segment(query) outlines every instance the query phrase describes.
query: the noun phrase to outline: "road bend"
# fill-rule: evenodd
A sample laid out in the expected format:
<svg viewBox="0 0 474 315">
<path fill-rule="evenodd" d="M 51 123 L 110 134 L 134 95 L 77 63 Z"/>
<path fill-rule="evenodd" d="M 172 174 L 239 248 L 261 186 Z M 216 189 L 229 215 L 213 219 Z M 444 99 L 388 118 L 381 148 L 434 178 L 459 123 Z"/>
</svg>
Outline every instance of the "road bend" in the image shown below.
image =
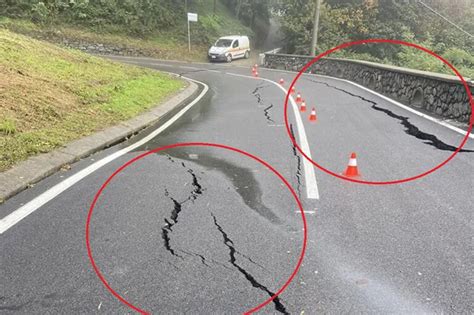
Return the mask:
<svg viewBox="0 0 474 315">
<path fill-rule="evenodd" d="M 92 199 L 104 181 L 125 162 L 149 150 L 179 142 L 210 142 L 233 146 L 258 156 L 273 166 L 287 179 L 302 201 L 308 224 L 308 247 L 301 269 L 287 289 L 276 299 L 262 309 L 261 313 L 317 314 L 324 313 L 471 313 L 474 308 L 472 296 L 472 224 L 474 144 L 471 138 L 459 154 L 443 168 L 416 181 L 395 185 L 361 185 L 336 178 L 310 164 L 292 144 L 285 130 L 283 108 L 286 89 L 295 73 L 260 69 L 260 78 L 252 78 L 249 66 L 169 62 L 145 58 L 115 57 L 118 61 L 178 74 L 206 84 L 210 90 L 181 117 L 156 137 L 145 138 L 163 125 L 163 121 L 127 141 L 77 162 L 69 171 L 57 173 L 0 205 L 0 218 L 4 218 L 61 184 L 69 177 L 105 158 L 144 139 L 149 140 L 98 168 L 0 234 L 1 254 L 0 309 L 2 313 L 105 313 L 133 313 L 106 289 L 92 269 L 85 246 L 85 222 Z M 241 313 L 261 303 L 278 291 L 292 273 L 301 252 L 303 237 L 303 224 L 295 201 L 279 179 L 265 167 L 250 158 L 223 149 L 200 147 L 181 147 L 149 155 L 126 168 L 111 181 L 99 199 L 91 223 L 91 249 L 97 265 L 112 288 L 132 304 L 151 313 L 174 314 L 182 313 L 203 314 Z M 299 112 L 296 104 L 290 104 L 288 113 L 291 130 L 297 142 L 316 163 L 337 174 L 344 172 L 352 152 L 356 153 L 361 179 L 371 181 L 388 181 L 417 176 L 447 159 L 461 142 L 464 135 L 402 108 L 390 101 L 346 81 L 314 75 L 304 75 L 295 85 L 307 103 L 307 112 Z M 317 122 L 309 121 L 309 111 L 315 107 Z M 286 81 L 283 88 L 277 84 L 281 77 Z"/>
</svg>

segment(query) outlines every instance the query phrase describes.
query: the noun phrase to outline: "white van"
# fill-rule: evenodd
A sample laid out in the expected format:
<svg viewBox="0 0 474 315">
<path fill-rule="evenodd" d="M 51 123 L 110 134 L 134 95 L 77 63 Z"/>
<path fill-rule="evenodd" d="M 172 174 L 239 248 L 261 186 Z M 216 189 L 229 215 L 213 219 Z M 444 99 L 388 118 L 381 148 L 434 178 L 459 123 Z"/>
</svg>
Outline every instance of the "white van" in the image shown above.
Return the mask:
<svg viewBox="0 0 474 315">
<path fill-rule="evenodd" d="M 249 40 L 247 36 L 226 36 L 218 39 L 214 45 L 209 49 L 208 54 L 208 59 L 211 61 L 223 60 L 229 62 L 230 62 L 234 59 L 243 58 L 249 58 L 250 54 L 250 49 Z"/>
</svg>

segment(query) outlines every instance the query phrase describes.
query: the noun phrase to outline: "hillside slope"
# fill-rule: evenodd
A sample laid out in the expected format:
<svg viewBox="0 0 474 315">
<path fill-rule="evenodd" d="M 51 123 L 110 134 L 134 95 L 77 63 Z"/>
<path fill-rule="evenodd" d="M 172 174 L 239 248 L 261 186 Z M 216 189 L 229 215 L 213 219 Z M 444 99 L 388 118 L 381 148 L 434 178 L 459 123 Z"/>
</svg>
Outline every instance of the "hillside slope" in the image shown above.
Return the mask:
<svg viewBox="0 0 474 315">
<path fill-rule="evenodd" d="M 217 1 L 216 14 L 213 10 L 213 0 L 203 0 L 190 3 L 189 11 L 198 13 L 199 19 L 197 23 L 191 23 L 191 33 L 192 51 L 188 52 L 187 26 L 184 12 L 182 12 L 182 18 L 167 28 L 158 28 L 152 31 L 141 34 L 135 34 L 131 29 L 121 25 L 114 24 L 86 25 L 78 23 L 66 22 L 60 18 L 48 23 L 35 23 L 30 19 L 17 19 L 0 16 L 0 28 L 4 28 L 14 32 L 55 43 L 76 48 L 82 48 L 92 45 L 99 44 L 115 48 L 130 48 L 139 54 L 162 59 L 175 59 L 193 61 L 204 61 L 209 47 L 219 36 L 237 34 L 248 35 L 252 38 L 254 34 L 251 29 L 243 25 L 221 1 Z"/>
<path fill-rule="evenodd" d="M 4 171 L 16 163 L 40 152 L 47 152 L 65 143 L 134 116 L 158 103 L 165 98 L 176 92 L 184 86 L 184 82 L 156 72 L 114 63 L 76 51 L 65 49 L 4 30 L 0 30 L 0 171 Z"/>
</svg>

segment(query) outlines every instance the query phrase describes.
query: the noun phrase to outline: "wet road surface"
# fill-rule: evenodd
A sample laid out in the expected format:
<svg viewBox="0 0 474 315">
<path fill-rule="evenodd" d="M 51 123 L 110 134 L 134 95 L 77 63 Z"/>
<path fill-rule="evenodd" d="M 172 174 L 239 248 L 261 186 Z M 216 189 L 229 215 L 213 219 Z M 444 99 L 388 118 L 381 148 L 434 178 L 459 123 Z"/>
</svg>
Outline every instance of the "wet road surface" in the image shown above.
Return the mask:
<svg viewBox="0 0 474 315">
<path fill-rule="evenodd" d="M 149 150 L 179 142 L 208 142 L 229 145 L 257 155 L 277 169 L 290 183 L 303 202 L 308 226 L 308 247 L 302 267 L 286 291 L 259 312 L 266 313 L 314 314 L 319 313 L 471 313 L 474 309 L 472 294 L 472 224 L 474 144 L 470 139 L 461 153 L 439 171 L 414 182 L 388 186 L 363 185 L 345 182 L 316 169 L 320 199 L 308 198 L 303 159 L 286 134 L 283 118 L 284 91 L 267 81 L 234 75 L 250 75 L 248 67 L 223 64 L 185 64 L 142 58 L 116 58 L 122 61 L 180 74 L 206 83 L 211 89 L 202 100 L 160 136 L 93 173 L 1 235 L 0 311 L 7 314 L 78 313 L 130 313 L 134 312 L 111 295 L 92 271 L 85 245 L 85 225 L 88 208 L 98 188 L 123 163 Z M 97 265 L 111 286 L 135 306 L 153 313 L 230 314 L 243 312 L 265 301 L 283 285 L 297 263 L 303 240 L 302 221 L 294 199 L 275 174 L 250 158 L 218 148 L 188 147 L 172 149 L 149 155 L 131 165 L 115 177 L 98 200 L 91 223 L 91 248 Z M 384 181 L 414 176 L 445 160 L 462 140 L 462 135 L 413 114 L 350 84 L 319 76 L 304 76 L 297 84 L 310 109 L 315 106 L 318 116 L 318 123 L 309 123 L 307 111 L 301 115 L 313 160 L 338 174 L 344 170 L 351 152 L 356 152 L 363 180 Z M 146 131 L 126 142 L 75 164 L 70 171 L 55 174 L 0 206 L 0 213 L 3 217 L 73 173 L 145 136 Z M 295 74 L 260 69 L 261 76 L 276 82 L 283 76 L 287 86 Z M 296 139 L 301 140 L 295 116 L 290 109 L 289 120 Z"/>
</svg>

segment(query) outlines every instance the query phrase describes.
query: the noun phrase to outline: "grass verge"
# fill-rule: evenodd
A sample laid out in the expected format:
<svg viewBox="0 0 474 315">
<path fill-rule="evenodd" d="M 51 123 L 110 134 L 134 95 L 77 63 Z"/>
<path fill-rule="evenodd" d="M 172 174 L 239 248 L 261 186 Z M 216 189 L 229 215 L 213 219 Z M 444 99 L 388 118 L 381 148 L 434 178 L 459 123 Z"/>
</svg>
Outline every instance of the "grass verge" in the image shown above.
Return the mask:
<svg viewBox="0 0 474 315">
<path fill-rule="evenodd" d="M 4 171 L 20 161 L 39 153 L 48 152 L 71 141 L 130 118 L 152 107 L 183 88 L 185 83 L 168 75 L 131 66 L 119 64 L 94 57 L 73 50 L 65 49 L 4 30 L 0 29 L 0 171 Z"/>
</svg>

